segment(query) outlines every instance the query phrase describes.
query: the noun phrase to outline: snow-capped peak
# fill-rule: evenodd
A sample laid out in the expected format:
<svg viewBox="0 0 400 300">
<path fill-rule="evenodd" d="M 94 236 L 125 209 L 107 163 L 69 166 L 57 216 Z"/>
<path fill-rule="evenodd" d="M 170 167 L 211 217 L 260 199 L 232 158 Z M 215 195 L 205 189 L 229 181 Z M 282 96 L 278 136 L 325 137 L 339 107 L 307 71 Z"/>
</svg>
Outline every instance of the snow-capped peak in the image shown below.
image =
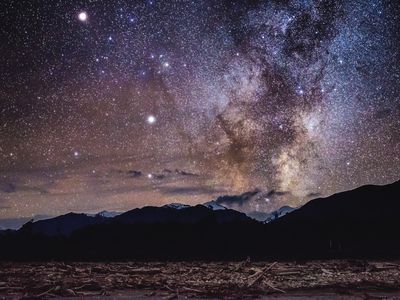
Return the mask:
<svg viewBox="0 0 400 300">
<path fill-rule="evenodd" d="M 179 203 L 169 203 L 171 204 L 167 204 L 163 206 L 166 207 L 176 209 L 178 210 L 190 207 L 190 205 Z"/>
<path fill-rule="evenodd" d="M 215 201 L 211 201 L 207 202 L 203 204 L 202 205 L 212 210 L 224 210 L 228 209 L 226 207 L 219 204 Z"/>
<path fill-rule="evenodd" d="M 123 213 L 124 212 L 111 211 L 107 211 L 105 210 L 97 213 L 85 213 L 86 216 L 93 217 L 113 218 L 114 217 L 119 215 Z"/>
<path fill-rule="evenodd" d="M 263 222 L 268 223 L 281 217 L 297 209 L 289 206 L 284 206 L 275 211 L 271 212 L 265 220 L 265 221 Z"/>
<path fill-rule="evenodd" d="M 102 211 L 96 214 L 96 216 L 98 216 L 106 218 L 112 218 L 121 214 L 123 212 L 107 211 Z"/>
</svg>

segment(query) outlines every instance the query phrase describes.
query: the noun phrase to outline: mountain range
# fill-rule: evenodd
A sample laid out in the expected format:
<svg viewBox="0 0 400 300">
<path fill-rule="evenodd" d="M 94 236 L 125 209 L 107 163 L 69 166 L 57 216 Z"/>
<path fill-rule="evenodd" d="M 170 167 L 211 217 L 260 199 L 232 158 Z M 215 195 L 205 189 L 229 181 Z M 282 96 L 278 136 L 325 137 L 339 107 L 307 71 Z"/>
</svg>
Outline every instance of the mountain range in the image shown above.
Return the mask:
<svg viewBox="0 0 400 300">
<path fill-rule="evenodd" d="M 33 217 L 0 219 L 0 230 L 5 230 L 9 229 L 16 230 L 20 229 L 26 222 L 34 222 L 36 227 L 47 226 L 44 224 L 52 224 L 48 227 L 56 226 L 57 227 L 63 226 L 67 228 L 61 229 L 60 233 L 70 233 L 84 226 L 101 222 L 106 221 L 106 218 L 113 218 L 124 213 L 119 211 L 107 211 L 106 210 L 96 213 L 75 213 L 71 212 L 63 216 L 54 217 L 46 215 L 38 215 Z M 284 215 L 285 214 L 295 209 L 288 206 L 283 206 L 277 210 L 268 213 L 264 212 L 254 212 L 246 213 L 249 217 L 262 222 L 269 222 Z M 245 198 L 248 192 L 238 196 L 226 196 L 220 197 L 215 200 L 200 204 L 206 207 L 215 210 L 225 210 L 229 208 L 217 202 L 225 197 L 238 197 L 238 199 Z M 162 206 L 165 208 L 173 208 L 178 210 L 187 208 L 192 206 L 186 204 L 178 203 L 172 203 Z M 53 228 L 48 230 L 48 234 L 52 235 L 57 234 L 57 230 Z M 70 221 L 75 224 L 69 224 L 68 219 L 75 219 Z M 92 218 L 85 218 L 85 216 L 90 217 Z M 63 225 L 64 220 L 65 220 L 65 224 Z M 45 220 L 45 222 L 39 222 Z"/>
<path fill-rule="evenodd" d="M 192 206 L 184 204 L 174 203 L 165 205 L 161 207 L 149 206 L 138 208 L 125 212 L 115 212 L 103 211 L 96 214 L 74 213 L 70 213 L 56 217 L 35 221 L 32 220 L 22 226 L 21 231 L 25 231 L 29 230 L 32 234 L 39 234 L 49 236 L 68 236 L 78 230 L 92 225 L 99 224 L 119 223 L 124 224 L 148 224 L 175 223 L 183 224 L 190 223 L 197 223 L 202 221 L 211 219 L 219 223 L 235 221 L 251 220 L 243 213 L 229 209 L 212 201 L 210 201 L 203 204 Z"/>
<path fill-rule="evenodd" d="M 157 259 L 244 259 L 248 257 L 255 259 L 273 259 L 328 258 L 353 257 L 358 258 L 370 257 L 379 258 L 400 256 L 400 238 L 397 233 L 400 223 L 398 216 L 400 205 L 400 181 L 388 185 L 378 186 L 369 185 L 323 198 L 315 199 L 296 209 L 284 207 L 273 213 L 263 222 L 259 222 L 238 211 L 224 207 L 216 201 L 194 206 L 174 203 L 158 207 L 137 208 L 123 213 L 104 212 L 93 215 L 71 213 L 50 219 L 27 223 L 19 231 L 3 231 L 0 237 L 0 259 L 6 260 L 33 259 L 37 260 L 60 259 L 111 260 L 130 259 L 144 260 Z"/>
</svg>

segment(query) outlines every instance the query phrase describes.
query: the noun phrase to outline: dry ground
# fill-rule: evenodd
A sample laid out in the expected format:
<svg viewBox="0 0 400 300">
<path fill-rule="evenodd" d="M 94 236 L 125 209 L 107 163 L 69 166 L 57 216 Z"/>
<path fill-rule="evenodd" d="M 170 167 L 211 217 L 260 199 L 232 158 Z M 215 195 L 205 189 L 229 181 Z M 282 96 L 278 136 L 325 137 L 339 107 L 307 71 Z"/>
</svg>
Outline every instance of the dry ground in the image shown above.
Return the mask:
<svg viewBox="0 0 400 300">
<path fill-rule="evenodd" d="M 199 298 L 218 298 L 235 299 L 268 297 L 289 298 L 295 294 L 298 300 L 302 294 L 307 296 L 320 294 L 350 296 L 357 298 L 379 297 L 386 297 L 388 292 L 394 299 L 396 295 L 400 295 L 400 261 L 385 262 L 352 260 L 335 260 L 333 261 L 284 262 L 158 262 L 144 263 L 140 262 L 100 263 L 61 263 L 57 262 L 41 263 L 0 263 L 0 298 L 10 298 L 33 297 L 41 298 L 60 297 L 85 297 L 96 299 L 111 296 L 119 299 L 125 296 L 150 299 Z"/>
</svg>

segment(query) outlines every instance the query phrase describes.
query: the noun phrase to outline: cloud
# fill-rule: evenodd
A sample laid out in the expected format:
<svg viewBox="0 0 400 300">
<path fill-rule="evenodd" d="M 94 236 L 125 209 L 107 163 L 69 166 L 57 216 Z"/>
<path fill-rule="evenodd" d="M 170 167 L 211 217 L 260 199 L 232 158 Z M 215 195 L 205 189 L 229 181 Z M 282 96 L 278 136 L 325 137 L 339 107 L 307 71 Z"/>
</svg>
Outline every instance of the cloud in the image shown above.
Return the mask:
<svg viewBox="0 0 400 300">
<path fill-rule="evenodd" d="M 267 193 L 267 195 L 268 197 L 277 196 L 277 197 L 282 196 L 289 194 L 289 192 L 281 191 L 271 190 L 271 191 Z"/>
<path fill-rule="evenodd" d="M 200 176 L 197 174 L 193 173 L 178 169 L 175 170 L 175 171 L 178 175 L 187 176 Z"/>
<path fill-rule="evenodd" d="M 280 208 L 282 201 L 281 197 L 291 196 L 291 192 L 272 190 L 266 193 L 256 188 L 256 190 L 248 192 L 238 195 L 227 195 L 218 197 L 216 200 L 217 203 L 233 209 L 235 209 L 247 213 L 251 212 L 256 213 L 269 212 L 276 209 Z"/>
<path fill-rule="evenodd" d="M 172 177 L 180 176 L 197 177 L 201 175 L 192 172 L 180 169 L 176 168 L 178 169 L 173 170 L 165 168 L 165 169 L 161 170 L 163 171 L 150 173 L 151 174 L 153 179 L 161 180 L 164 179 Z M 129 177 L 134 178 L 138 178 L 143 176 L 144 174 L 142 171 L 133 169 L 125 171 L 121 169 L 116 169 L 118 170 L 113 170 L 113 173 L 122 174 L 127 174 Z"/>
<path fill-rule="evenodd" d="M 186 187 L 161 187 L 160 190 L 161 193 L 170 195 L 171 194 L 183 194 L 187 195 L 206 194 L 214 194 L 223 192 L 223 190 L 217 189 L 211 187 L 201 186 L 188 186 Z"/>
<path fill-rule="evenodd" d="M 316 198 L 321 196 L 321 194 L 317 192 L 314 192 L 310 193 L 306 196 L 309 198 Z"/>
<path fill-rule="evenodd" d="M 4 183 L 2 184 L 1 185 L 1 191 L 5 193 L 15 193 L 17 190 L 17 186 L 15 184 L 11 183 Z"/>
<path fill-rule="evenodd" d="M 229 206 L 233 205 L 242 206 L 246 204 L 252 200 L 252 198 L 260 192 L 259 190 L 254 190 L 256 191 L 248 192 L 238 195 L 227 195 L 221 196 L 216 199 L 216 202 L 223 205 L 227 205 Z"/>
<path fill-rule="evenodd" d="M 141 171 L 133 170 L 128 170 L 127 173 L 129 175 L 132 177 L 138 177 L 142 176 L 142 172 Z"/>
<path fill-rule="evenodd" d="M 5 182 L 7 183 L 1 183 L 0 186 L 0 190 L 1 192 L 9 194 L 10 193 L 16 193 L 21 191 L 26 192 L 33 192 L 42 194 L 46 194 L 50 192 L 49 191 L 40 186 L 19 185 L 10 182 Z"/>
</svg>

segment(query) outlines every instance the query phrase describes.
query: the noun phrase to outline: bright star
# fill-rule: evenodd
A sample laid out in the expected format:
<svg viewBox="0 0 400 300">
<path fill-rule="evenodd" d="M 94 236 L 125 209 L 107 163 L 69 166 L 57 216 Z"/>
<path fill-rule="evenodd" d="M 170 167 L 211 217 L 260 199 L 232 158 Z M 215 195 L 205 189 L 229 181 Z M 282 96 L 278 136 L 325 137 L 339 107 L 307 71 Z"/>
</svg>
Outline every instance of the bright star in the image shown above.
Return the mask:
<svg viewBox="0 0 400 300">
<path fill-rule="evenodd" d="M 155 116 L 151 115 L 150 114 L 147 118 L 147 121 L 149 124 L 153 124 L 157 121 L 156 120 Z"/>
<path fill-rule="evenodd" d="M 75 157 L 78 157 L 79 156 L 79 152 L 78 151 L 74 151 L 74 153 L 73 153 Z"/>
<path fill-rule="evenodd" d="M 85 12 L 80 12 L 78 15 L 78 19 L 83 22 L 87 21 L 88 17 L 88 14 Z"/>
</svg>

